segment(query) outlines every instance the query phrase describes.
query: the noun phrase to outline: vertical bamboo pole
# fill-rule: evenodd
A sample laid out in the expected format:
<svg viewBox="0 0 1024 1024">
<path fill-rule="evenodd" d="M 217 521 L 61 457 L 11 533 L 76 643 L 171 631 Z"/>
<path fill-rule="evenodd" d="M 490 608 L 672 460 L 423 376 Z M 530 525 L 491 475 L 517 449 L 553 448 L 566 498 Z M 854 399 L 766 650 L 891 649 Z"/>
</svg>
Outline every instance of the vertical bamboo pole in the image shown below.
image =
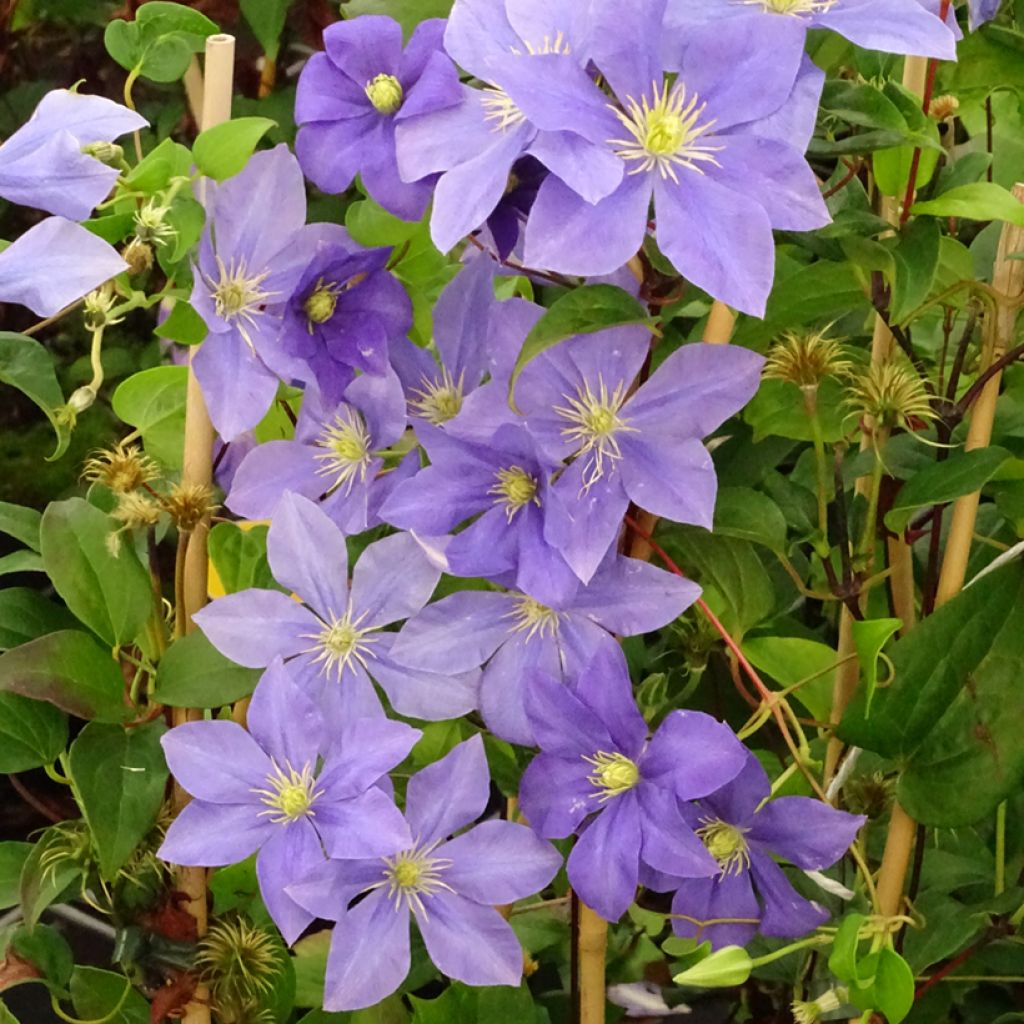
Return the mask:
<svg viewBox="0 0 1024 1024">
<path fill-rule="evenodd" d="M 839 723 L 859 684 L 860 670 L 853 639 L 853 617 L 845 604 L 840 608 L 839 639 L 837 655 L 838 665 L 834 683 L 829 722 L 834 726 Z M 915 618 L 912 549 L 899 538 L 888 541 L 887 548 L 892 572 L 890 585 L 897 614 L 904 622 L 903 631 L 911 627 Z M 917 96 L 923 97 L 927 79 L 928 59 L 919 57 L 906 57 L 902 85 Z M 886 362 L 891 356 L 893 341 L 891 333 L 882 318 L 876 315 L 871 346 L 871 362 L 876 365 Z M 843 748 L 842 742 L 833 735 L 827 746 L 824 773 L 826 787 L 834 776 Z M 895 200 L 884 196 L 881 203 L 881 215 L 895 227 L 899 219 L 899 211 Z M 857 494 L 864 494 L 868 478 L 857 479 Z M 865 450 L 871 442 L 866 433 L 862 438 L 861 450 Z"/>
<path fill-rule="evenodd" d="M 1024 295 L 1024 262 L 1009 256 L 1024 249 L 1024 227 L 1005 223 L 1001 235 L 994 266 L 993 285 L 997 291 L 1008 297 L 1008 301 L 1001 301 L 986 321 L 984 334 L 982 369 L 991 365 L 1004 354 L 1014 334 L 1017 316 L 1015 301 Z M 916 830 L 915 823 L 897 801 L 894 805 L 878 881 L 879 911 L 889 917 L 899 912 L 903 888 Z M 964 583 L 981 491 L 961 497 L 956 501 L 945 550 L 935 606 L 940 607 L 960 591 Z M 987 381 L 972 410 L 965 450 L 987 447 L 990 441 L 1002 374 L 998 371 Z M 1024 184 L 1018 183 L 1013 190 L 1016 198 L 1024 203 Z"/>
<path fill-rule="evenodd" d="M 182 482 L 186 485 L 210 485 L 212 481 L 212 457 L 215 435 L 190 359 L 186 399 L 186 414 Z M 205 129 L 230 119 L 233 83 L 234 37 L 217 33 L 206 40 L 205 81 L 203 85 L 200 128 Z M 204 521 L 197 526 L 188 539 L 185 559 L 181 606 L 176 613 L 184 618 L 184 630 L 190 632 L 195 628 L 191 618 L 207 601 L 207 540 L 210 522 Z M 187 896 L 186 910 L 194 917 L 198 936 L 204 935 L 207 925 L 207 880 L 205 868 L 178 867 L 176 871 L 176 887 Z M 198 986 L 182 1017 L 185 1024 L 211 1024 L 207 992 Z M 202 716 L 202 710 L 175 708 L 171 720 L 175 726 Z M 179 811 L 188 800 L 187 794 L 175 783 L 174 804 Z M 194 73 L 189 96 L 197 96 Z"/>
</svg>

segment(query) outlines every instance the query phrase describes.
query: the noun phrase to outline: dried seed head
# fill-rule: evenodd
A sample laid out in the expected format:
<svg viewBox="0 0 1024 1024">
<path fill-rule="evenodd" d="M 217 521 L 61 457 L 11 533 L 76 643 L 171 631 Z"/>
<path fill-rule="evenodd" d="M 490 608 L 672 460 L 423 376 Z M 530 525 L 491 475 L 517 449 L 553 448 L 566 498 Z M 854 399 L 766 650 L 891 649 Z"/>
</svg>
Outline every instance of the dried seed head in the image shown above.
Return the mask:
<svg viewBox="0 0 1024 1024">
<path fill-rule="evenodd" d="M 240 1022 L 261 1020 L 259 1014 L 283 973 L 286 954 L 282 945 L 269 933 L 242 917 L 216 921 L 199 943 L 196 960 L 201 980 L 209 986 L 211 999 L 221 1020 Z"/>
<path fill-rule="evenodd" d="M 893 781 L 885 778 L 881 772 L 875 772 L 869 775 L 860 775 L 849 780 L 843 787 L 843 796 L 846 807 L 853 813 L 862 814 L 873 820 L 881 818 L 887 813 L 893 802 L 895 785 Z"/>
<path fill-rule="evenodd" d="M 153 262 L 153 251 L 150 245 L 141 239 L 136 237 L 131 240 L 122 253 L 122 257 L 128 265 L 130 275 L 142 274 L 152 268 Z"/>
<path fill-rule="evenodd" d="M 217 507 L 212 489 L 206 485 L 181 483 L 174 485 L 164 500 L 164 507 L 179 530 L 190 533 L 205 519 L 214 513 Z"/>
<path fill-rule="evenodd" d="M 937 121 L 943 121 L 955 115 L 960 107 L 958 98 L 952 95 L 946 94 L 933 99 L 929 107 L 928 113 Z"/>
<path fill-rule="evenodd" d="M 795 1024 L 816 1024 L 824 1014 L 834 1012 L 846 1001 L 848 993 L 843 987 L 826 991 L 816 999 L 811 1001 L 793 1001 L 791 1008 Z"/>
<path fill-rule="evenodd" d="M 162 510 L 159 502 L 144 492 L 128 492 L 119 495 L 118 502 L 111 515 L 128 530 L 140 529 L 155 525 L 159 520 Z"/>
<path fill-rule="evenodd" d="M 846 358 L 840 340 L 826 335 L 827 328 L 820 331 L 805 333 L 787 332 L 774 343 L 768 354 L 763 373 L 764 378 L 784 380 L 803 389 L 816 389 L 826 378 L 849 373 L 853 364 Z"/>
<path fill-rule="evenodd" d="M 921 378 L 912 368 L 899 362 L 892 361 L 873 365 L 865 372 L 855 377 L 844 404 L 860 417 L 869 417 L 878 429 L 890 430 L 899 427 L 912 431 L 936 419 L 931 403 L 931 398 Z"/>
<path fill-rule="evenodd" d="M 118 445 L 110 449 L 99 450 L 86 461 L 83 469 L 82 478 L 90 482 L 102 484 L 118 495 L 124 495 L 158 478 L 160 474 L 156 463 L 136 446 L 126 445 Z"/>
</svg>

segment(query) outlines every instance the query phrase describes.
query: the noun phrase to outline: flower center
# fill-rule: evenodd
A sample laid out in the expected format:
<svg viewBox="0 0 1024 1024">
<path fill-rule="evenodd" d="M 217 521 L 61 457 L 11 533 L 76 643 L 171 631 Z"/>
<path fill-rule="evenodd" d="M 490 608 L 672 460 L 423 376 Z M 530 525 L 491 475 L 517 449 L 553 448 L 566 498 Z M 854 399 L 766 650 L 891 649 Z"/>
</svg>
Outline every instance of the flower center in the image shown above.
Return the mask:
<svg viewBox="0 0 1024 1024">
<path fill-rule="evenodd" d="M 510 127 L 518 126 L 526 121 L 526 117 L 504 90 L 497 87 L 485 87 L 481 101 L 485 111 L 485 120 L 495 122 L 492 131 L 504 131 Z"/>
<path fill-rule="evenodd" d="M 342 290 L 342 286 L 335 282 L 327 283 L 320 277 L 315 287 L 304 302 L 303 307 L 308 320 L 307 327 L 309 334 L 313 333 L 314 326 L 327 322 L 334 314 L 337 304 L 339 294 Z"/>
<path fill-rule="evenodd" d="M 722 869 L 722 875 L 733 873 L 738 874 L 747 869 L 750 863 L 749 849 L 744 835 L 748 830 L 731 825 L 717 818 L 700 818 L 702 827 L 696 830 L 697 835 Z"/>
<path fill-rule="evenodd" d="M 599 374 L 596 393 L 588 380 L 578 386 L 575 397 L 564 395 L 567 405 L 554 407 L 554 412 L 570 423 L 560 431 L 567 441 L 578 446 L 576 454 L 587 457 L 583 478 L 583 491 L 587 490 L 605 474 L 608 462 L 613 463 L 622 458 L 617 435 L 622 432 L 637 432 L 619 413 L 626 399 L 626 384 L 621 380 L 611 393 Z"/>
<path fill-rule="evenodd" d="M 331 478 L 330 490 L 344 488 L 346 493 L 350 493 L 356 480 L 365 481 L 368 468 L 372 460 L 370 435 L 360 414 L 350 407 L 346 407 L 336 415 L 335 422 L 324 429 L 315 442 L 316 447 L 323 449 L 314 456 L 321 464 L 316 471 L 318 475 Z"/>
<path fill-rule="evenodd" d="M 412 391 L 413 399 L 409 404 L 411 411 L 433 425 L 438 426 L 454 418 L 461 410 L 463 398 L 464 373 L 460 374 L 457 383 L 447 369 L 441 369 L 440 379 L 430 380 L 423 376 L 420 388 Z"/>
<path fill-rule="evenodd" d="M 628 791 L 637 785 L 639 778 L 639 769 L 636 763 L 622 754 L 600 751 L 591 757 L 584 757 L 585 761 L 593 766 L 595 770 L 586 778 L 597 791 L 591 795 L 603 803 Z"/>
<path fill-rule="evenodd" d="M 838 0 L 738 0 L 742 4 L 752 6 L 760 6 L 765 12 L 792 15 L 803 15 L 824 13 L 833 7 Z"/>
<path fill-rule="evenodd" d="M 314 646 L 305 652 L 315 654 L 314 662 L 323 664 L 328 673 L 334 672 L 339 679 L 354 661 L 365 669 L 367 665 L 367 659 L 374 657 L 372 645 L 378 642 L 378 638 L 371 636 L 375 628 L 359 628 L 367 613 L 353 620 L 350 611 L 340 618 L 330 612 L 330 621 L 325 623 L 323 629 L 314 634 L 304 634 L 302 638 L 314 640 Z"/>
<path fill-rule="evenodd" d="M 715 125 L 715 119 L 701 121 L 706 105 L 700 103 L 696 93 L 688 98 L 685 85 L 678 81 L 675 86 L 652 84 L 652 99 L 644 95 L 639 102 L 632 97 L 627 97 L 624 110 L 612 109 L 629 134 L 629 138 L 609 140 L 617 155 L 626 162 L 637 164 L 627 173 L 634 174 L 657 169 L 661 176 L 678 183 L 676 168 L 682 167 L 702 173 L 700 162 L 718 163 L 715 156 L 723 147 L 707 145 L 699 140 Z"/>
<path fill-rule="evenodd" d="M 500 469 L 495 474 L 496 482 L 487 492 L 495 497 L 495 504 L 504 506 L 507 520 L 511 523 L 517 511 L 531 502 L 540 507 L 540 501 L 537 495 L 538 484 L 536 479 L 520 466 L 515 465 Z"/>
<path fill-rule="evenodd" d="M 443 890 L 454 892 L 452 888 L 442 880 L 443 872 L 453 864 L 450 859 L 431 856 L 432 852 L 439 845 L 439 841 L 422 848 L 414 847 L 391 857 L 383 858 L 385 865 L 384 880 L 375 887 L 386 886 L 388 898 L 394 901 L 397 909 L 404 901 L 410 911 L 427 916 L 422 900 L 422 896 L 431 896 Z"/>
<path fill-rule="evenodd" d="M 230 261 L 227 265 L 217 256 L 218 276 L 216 280 L 207 279 L 217 316 L 230 323 L 238 321 L 236 325 L 249 347 L 254 348 L 248 335 L 247 326 L 256 324 L 256 314 L 261 312 L 266 302 L 274 295 L 261 287 L 269 272 L 265 271 L 259 274 L 250 275 L 244 260 Z"/>
<path fill-rule="evenodd" d="M 374 108 L 380 113 L 386 115 L 394 114 L 402 105 L 404 94 L 402 86 L 398 79 L 392 75 L 382 73 L 376 76 L 366 84 L 365 89 L 366 94 Z"/>
<path fill-rule="evenodd" d="M 560 613 L 527 595 L 520 595 L 515 598 L 515 607 L 506 617 L 514 619 L 513 632 L 526 632 L 528 640 L 537 635 L 543 637 L 556 635 L 559 627 Z"/>
<path fill-rule="evenodd" d="M 268 816 L 273 823 L 280 824 L 291 822 L 303 817 L 314 817 L 313 804 L 322 792 L 316 786 L 312 765 L 307 762 L 299 772 L 286 761 L 284 770 L 273 761 L 273 771 L 266 778 L 266 788 L 253 790 L 267 809 L 260 812 L 260 816 Z"/>
</svg>

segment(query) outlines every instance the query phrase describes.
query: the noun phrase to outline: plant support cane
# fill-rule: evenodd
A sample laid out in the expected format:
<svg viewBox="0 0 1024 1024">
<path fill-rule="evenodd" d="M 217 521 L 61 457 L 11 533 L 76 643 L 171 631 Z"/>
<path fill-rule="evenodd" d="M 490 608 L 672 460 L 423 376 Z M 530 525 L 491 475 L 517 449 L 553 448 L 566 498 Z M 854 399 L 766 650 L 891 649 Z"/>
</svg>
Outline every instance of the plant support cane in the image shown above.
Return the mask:
<svg viewBox="0 0 1024 1024">
<path fill-rule="evenodd" d="M 182 481 L 184 487 L 209 487 L 212 482 L 212 457 L 215 435 L 190 358 L 186 403 L 186 415 Z M 183 633 L 194 630 L 192 616 L 207 602 L 207 542 L 209 522 L 207 517 L 192 531 L 179 539 L 179 559 L 183 562 L 180 591 L 176 586 L 176 607 L 177 630 Z M 233 80 L 234 36 L 218 34 L 208 38 L 206 44 L 205 79 L 202 94 L 201 129 L 205 130 L 230 118 Z M 194 917 L 198 936 L 205 933 L 207 914 L 206 871 L 198 867 L 178 867 L 177 872 L 177 887 L 188 896 L 187 910 Z M 187 1024 L 209 1024 L 210 1012 L 201 990 L 197 990 L 195 998 L 188 1004 L 183 1019 Z M 202 716 L 202 712 L 186 708 L 174 708 L 171 719 L 175 726 Z M 175 811 L 180 810 L 189 799 L 176 783 L 173 796 Z"/>
<path fill-rule="evenodd" d="M 605 964 L 608 923 L 581 901 L 579 907 L 579 924 L 577 944 L 579 959 L 579 1024 L 605 1024 Z M 717 299 L 713 304 L 704 329 L 702 340 L 707 343 L 726 345 L 729 341 L 736 321 L 735 313 Z M 647 562 L 654 551 L 644 534 L 652 535 L 657 521 L 657 517 L 641 511 L 638 515 L 638 524 L 643 532 L 634 532 L 629 549 L 630 556 Z"/>
<path fill-rule="evenodd" d="M 1013 337 L 1017 315 L 1016 301 L 1024 294 L 1024 262 L 1012 257 L 1024 248 L 1024 228 L 1007 223 L 1002 230 L 993 271 L 993 288 L 1001 298 L 986 324 L 982 368 L 990 366 L 1003 355 Z M 879 904 L 882 915 L 893 916 L 899 912 L 905 878 L 917 825 L 896 801 L 894 806 L 878 881 Z M 958 499 L 955 504 L 943 562 L 936 602 L 937 608 L 951 599 L 963 588 L 981 492 L 976 491 Z M 973 409 L 965 447 L 966 451 L 987 447 L 990 442 L 1002 373 L 998 372 L 990 376 Z M 1015 197 L 1024 203 L 1024 184 L 1018 183 L 1013 190 Z"/>
</svg>

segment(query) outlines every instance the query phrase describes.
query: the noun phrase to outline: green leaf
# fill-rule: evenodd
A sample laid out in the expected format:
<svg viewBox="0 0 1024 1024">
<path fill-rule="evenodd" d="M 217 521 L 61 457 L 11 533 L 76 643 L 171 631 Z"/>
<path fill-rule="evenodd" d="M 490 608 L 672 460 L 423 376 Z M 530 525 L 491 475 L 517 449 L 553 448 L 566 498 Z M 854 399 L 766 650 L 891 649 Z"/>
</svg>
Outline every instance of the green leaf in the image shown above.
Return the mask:
<svg viewBox="0 0 1024 1024">
<path fill-rule="evenodd" d="M 88 966 L 76 965 L 70 977 L 70 993 L 77 1017 L 90 1021 L 104 1020 L 104 1024 L 150 1024 L 150 1004 L 141 993 L 134 989 L 129 979 L 122 975 Z"/>
<path fill-rule="evenodd" d="M 219 580 L 224 593 L 233 593 L 254 587 L 268 589 L 277 587 L 269 566 L 267 552 L 268 526 L 256 524 L 245 529 L 234 523 L 219 523 L 211 530 L 208 544 L 209 558 Z"/>
<path fill-rule="evenodd" d="M 1024 567 L 1018 563 L 1006 566 L 983 577 L 925 619 L 893 644 L 888 653 L 893 665 L 893 683 L 875 694 L 870 721 L 864 714 L 865 695 L 859 690 L 838 729 L 841 739 L 892 758 L 908 758 L 967 692 L 977 693 L 981 675 L 1002 672 L 1004 659 L 1024 641 Z M 979 777 L 958 794 L 939 786 L 937 778 L 928 783 L 936 800 L 948 800 L 967 803 L 973 800 L 976 787 L 988 787 L 1005 774 L 1001 770 L 992 778 Z M 1012 702 L 1005 715 L 1007 724 L 1014 717 L 1020 702 Z"/>
<path fill-rule="evenodd" d="M 158 366 L 134 374 L 119 384 L 112 397 L 112 409 L 120 419 L 139 430 L 142 435 L 147 452 L 170 469 L 180 468 L 183 453 L 185 413 L 188 368 L 184 366 Z"/>
<path fill-rule="evenodd" d="M 0 655 L 0 692 L 17 694 L 37 700 L 44 700 L 79 718 L 111 722 L 125 721 L 132 715 L 124 700 L 125 684 L 117 662 L 86 633 L 76 630 L 63 630 L 42 637 Z"/>
<path fill-rule="evenodd" d="M 261 674 L 260 670 L 241 667 L 220 653 L 199 630 L 177 640 L 167 649 L 158 667 L 153 698 L 164 704 L 183 707 L 217 707 L 232 703 L 252 693 Z"/>
<path fill-rule="evenodd" d="M 926 214 L 938 217 L 959 217 L 978 221 L 999 220 L 1024 226 L 1024 205 L 1005 188 L 992 182 L 978 182 L 954 188 L 929 201 L 915 203 L 910 212 L 916 214 Z"/>
<path fill-rule="evenodd" d="M 39 534 L 40 530 L 41 514 L 35 509 L 0 501 L 0 533 L 13 537 L 32 550 L 38 552 L 40 548 Z"/>
<path fill-rule="evenodd" d="M 891 316 L 894 322 L 901 323 L 926 299 L 932 287 L 938 266 L 940 249 L 940 225 L 934 220 L 923 219 L 913 221 L 903 232 L 898 244 L 893 252 L 895 267 L 895 280 L 892 293 Z"/>
<path fill-rule="evenodd" d="M 101 872 L 107 880 L 111 881 L 152 826 L 162 803 L 168 773 L 159 739 L 167 729 L 163 722 L 155 721 L 129 728 L 95 722 L 88 724 L 70 747 L 69 770 L 79 795 L 84 816 L 91 830 Z"/>
<path fill-rule="evenodd" d="M 43 562 L 55 588 L 74 615 L 111 646 L 127 643 L 134 639 L 150 617 L 153 599 L 149 576 L 131 546 L 122 544 L 117 555 L 112 554 L 107 542 L 116 525 L 107 515 L 83 499 L 74 498 L 51 504 L 43 515 L 41 533 Z"/>
<path fill-rule="evenodd" d="M 854 643 L 861 670 L 865 705 L 864 716 L 868 717 L 877 686 L 878 674 L 878 661 L 883 647 L 902 625 L 902 620 L 894 618 L 883 618 L 855 621 L 852 628 Z"/>
<path fill-rule="evenodd" d="M 845 916 L 839 925 L 828 961 L 829 970 L 840 980 L 852 983 L 859 980 L 857 953 L 860 929 L 868 920 L 863 914 L 853 913 Z"/>
<path fill-rule="evenodd" d="M 119 19 L 114 19 L 108 23 L 104 32 L 104 45 L 109 55 L 124 69 L 131 70 L 140 63 L 142 56 L 141 33 L 137 24 Z"/>
<path fill-rule="evenodd" d="M 757 393 L 744 410 L 743 417 L 753 430 L 755 441 L 768 436 L 775 436 L 798 440 L 809 441 L 813 439 L 813 431 L 802 394 L 798 386 L 783 380 L 769 379 L 763 381 Z M 821 382 L 818 393 L 818 408 L 823 437 L 826 442 L 834 442 L 844 435 L 843 385 L 834 378 L 830 377 Z"/>
<path fill-rule="evenodd" d="M 184 146 L 168 138 L 158 144 L 126 175 L 124 183 L 127 188 L 149 194 L 154 194 L 166 189 L 173 178 L 191 176 L 192 157 L 190 151 Z"/>
<path fill-rule="evenodd" d="M 18 957 L 29 962 L 42 973 L 41 981 L 52 991 L 61 992 L 67 984 L 73 967 L 73 955 L 69 944 L 57 929 L 46 925 L 36 927 L 23 926 L 16 929 L 10 940 L 10 947 Z"/>
<path fill-rule="evenodd" d="M 154 333 L 158 336 L 185 345 L 197 345 L 204 340 L 208 332 L 207 324 L 187 301 L 179 299 L 175 303 L 167 319 L 155 328 Z"/>
<path fill-rule="evenodd" d="M 744 653 L 755 667 L 775 680 L 783 687 L 803 683 L 793 694 L 819 722 L 828 720 L 832 697 L 833 683 L 837 661 L 836 650 L 822 643 L 798 637 L 757 636 L 745 638 L 742 645 Z"/>
<path fill-rule="evenodd" d="M 605 284 L 580 286 L 560 296 L 536 323 L 527 336 L 516 360 L 509 384 L 509 398 L 513 398 L 516 381 L 524 368 L 538 355 L 570 336 L 592 333 L 611 327 L 635 323 L 649 323 L 648 313 L 640 302 L 623 289 Z"/>
<path fill-rule="evenodd" d="M 19 903 L 19 881 L 24 864 L 33 848 L 31 843 L 11 841 L 2 841 L 0 845 L 0 910 L 5 910 Z"/>
<path fill-rule="evenodd" d="M 777 504 L 763 493 L 746 487 L 723 487 L 718 491 L 714 516 L 714 531 L 717 535 L 736 537 L 760 544 L 774 551 L 786 551 L 787 523 Z"/>
<path fill-rule="evenodd" d="M 231 177 L 243 169 L 263 135 L 276 124 L 270 119 L 258 117 L 248 117 L 231 120 L 203 131 L 197 138 L 193 147 L 193 155 L 197 169 L 203 174 L 215 180 L 221 181 Z"/>
<path fill-rule="evenodd" d="M 63 608 L 49 601 L 37 591 L 20 586 L 0 590 L 0 652 L 13 648 L 51 632 L 74 627 L 76 623 L 73 617 Z"/>
<path fill-rule="evenodd" d="M 39 555 L 31 551 L 17 551 L 0 558 L 0 576 L 28 572 L 44 572 L 42 560 Z"/>
<path fill-rule="evenodd" d="M 18 773 L 53 763 L 63 751 L 68 739 L 67 717 L 53 705 L 11 693 L 0 693 L 0 773 Z"/>
<path fill-rule="evenodd" d="M 322 1006 L 324 999 L 324 981 L 329 947 L 332 933 L 330 929 L 324 929 L 299 939 L 293 946 L 296 986 L 295 1005 L 301 1007 L 313 1007 Z"/>
<path fill-rule="evenodd" d="M 1010 453 L 1002 448 L 990 447 L 951 453 L 945 461 L 933 464 L 913 475 L 900 489 L 889 512 L 885 515 L 885 524 L 892 531 L 898 533 L 904 530 L 919 509 L 949 502 L 961 496 L 981 489 L 1010 457 Z"/>
<path fill-rule="evenodd" d="M 673 980 L 679 985 L 704 988 L 731 987 L 743 984 L 749 977 L 754 965 L 749 955 L 741 946 L 726 946 L 713 952 L 696 964 L 674 976 Z"/>
<path fill-rule="evenodd" d="M 200 12 L 181 3 L 164 0 L 148 0 L 137 9 L 136 22 L 147 36 L 154 38 L 170 34 L 180 34 L 189 38 L 190 45 L 201 47 L 202 40 L 218 31 L 217 25 Z"/>
<path fill-rule="evenodd" d="M 271 59 L 277 59 L 280 40 L 291 0 L 241 0 L 241 12 L 267 56 Z"/>
<path fill-rule="evenodd" d="M 6 1004 L 0 1001 L 0 1024 L 21 1024 L 11 1011 Z"/>
<path fill-rule="evenodd" d="M 904 959 L 891 948 L 883 947 L 879 952 L 873 986 L 873 1006 L 884 1014 L 889 1024 L 900 1024 L 908 1014 L 914 1002 L 915 986 L 913 973 Z"/>
<path fill-rule="evenodd" d="M 56 450 L 47 458 L 51 462 L 64 453 L 70 441 L 70 429 L 68 423 L 60 418 L 59 412 L 64 404 L 64 397 L 57 379 L 52 358 L 45 348 L 32 337 L 0 330 L 0 383 L 6 384 L 19 390 L 44 412 L 53 427 L 57 437 Z"/>
<path fill-rule="evenodd" d="M 344 10 L 346 18 L 352 18 L 365 14 L 387 15 L 399 22 L 407 39 L 422 21 L 429 18 L 445 18 L 450 13 L 454 0 L 347 0 Z"/>
<path fill-rule="evenodd" d="M 67 840 L 60 826 L 55 826 L 47 829 L 34 845 L 25 860 L 19 882 L 19 902 L 25 924 L 29 929 L 34 928 L 44 910 L 59 899 L 72 885 L 77 884 L 82 874 L 82 868 L 77 860 L 64 856 L 54 859 L 46 857 L 48 853 L 56 854 L 58 850 L 67 851 Z"/>
</svg>

